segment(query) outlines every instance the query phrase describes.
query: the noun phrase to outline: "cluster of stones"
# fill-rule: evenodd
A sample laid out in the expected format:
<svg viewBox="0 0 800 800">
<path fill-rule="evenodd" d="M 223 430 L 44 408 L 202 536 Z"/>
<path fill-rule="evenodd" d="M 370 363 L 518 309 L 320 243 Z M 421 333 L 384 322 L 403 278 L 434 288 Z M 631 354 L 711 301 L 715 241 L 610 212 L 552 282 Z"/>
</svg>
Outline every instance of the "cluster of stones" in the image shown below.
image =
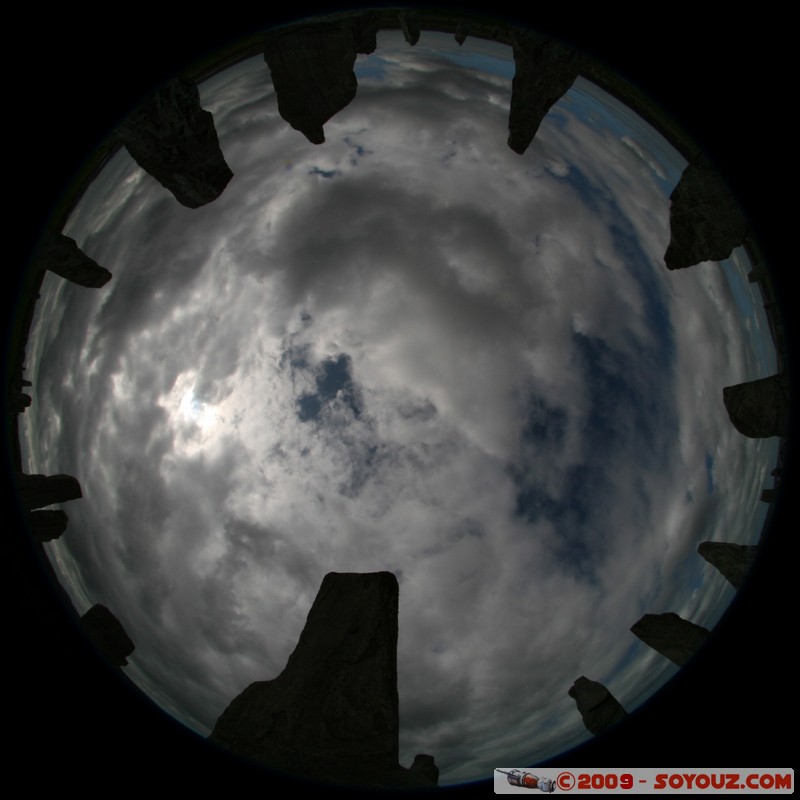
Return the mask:
<svg viewBox="0 0 800 800">
<path fill-rule="evenodd" d="M 746 219 L 722 179 L 702 156 L 698 154 L 687 166 L 671 196 L 670 221 L 671 239 L 664 257 L 666 266 L 671 270 L 689 267 L 707 261 L 719 261 L 728 258 L 735 247 L 748 244 L 749 231 Z M 742 434 L 750 438 L 781 437 L 785 441 L 789 428 L 789 377 L 784 369 L 774 375 L 723 388 L 723 401 L 731 423 Z M 707 639 L 710 631 L 671 612 L 657 614 L 646 614 L 632 626 L 631 631 L 645 643 L 679 666 L 684 666 Z M 624 709 L 603 685 L 580 677 L 569 690 L 588 729 L 595 734 L 612 727 L 625 717 Z M 742 587 L 758 553 L 758 546 L 706 541 L 698 545 L 698 553 L 715 568 L 737 589 Z M 764 306 L 779 356 L 783 353 L 782 328 L 774 299 L 770 299 L 771 288 L 767 271 L 761 263 L 748 276 L 750 283 L 760 283 L 765 302 Z M 763 489 L 761 501 L 773 503 L 777 495 L 776 489 Z M 782 471 L 779 466 L 771 474 L 778 479 Z"/>
<path fill-rule="evenodd" d="M 209 737 L 217 744 L 277 769 L 319 780 L 375 787 L 421 787 L 437 785 L 438 770 L 432 757 L 419 754 L 409 770 L 398 763 L 399 722 L 396 667 L 398 586 L 392 573 L 329 574 L 324 579 L 298 643 L 283 672 L 273 680 L 254 683 L 230 703 Z M 292 25 L 268 33 L 264 40 L 264 58 L 271 74 L 281 116 L 315 145 L 325 141 L 323 125 L 356 97 L 357 81 L 353 68 L 357 54 L 374 52 L 379 28 L 399 27 L 410 46 L 419 41 L 421 25 L 453 32 L 460 45 L 469 34 L 512 45 L 516 69 L 510 102 L 508 147 L 524 154 L 549 109 L 570 87 L 580 72 L 600 83 L 596 69 L 578 53 L 547 36 L 474 18 L 435 18 L 435 12 L 402 11 L 366 11 Z M 196 83 L 179 77 L 152 94 L 115 132 L 115 141 L 125 146 L 136 162 L 187 207 L 197 208 L 218 198 L 233 176 L 223 157 L 211 113 L 201 108 Z M 700 156 L 693 157 L 671 196 L 670 241 L 664 260 L 670 270 L 728 257 L 735 246 L 748 243 L 748 223 L 716 171 Z M 735 428 L 748 437 L 787 436 L 789 408 L 788 378 L 783 373 L 723 389 L 724 404 Z M 57 539 L 68 526 L 65 511 L 39 509 L 82 497 L 77 479 L 64 475 L 17 475 L 18 492 L 38 543 Z M 56 231 L 45 231 L 32 265 L 35 271 L 48 270 L 84 287 L 101 288 L 112 274 L 83 253 L 73 240 Z M 630 630 L 677 665 L 684 665 L 706 639 L 708 631 L 672 613 L 644 615 Z M 603 685 L 581 676 L 569 690 L 588 729 L 595 735 L 622 721 L 627 713 Z M 108 659 L 122 667 L 134 647 L 118 620 L 104 606 L 96 605 L 80 619 L 85 630 Z M 698 551 L 736 587 L 741 587 L 758 548 L 704 541 Z M 21 371 L 8 387 L 7 402 L 11 413 L 22 413 L 31 403 Z M 768 275 L 761 264 L 749 276 L 768 292 Z M 775 309 L 767 306 L 774 335 L 780 325 Z M 772 501 L 771 489 L 761 499 Z"/>
</svg>

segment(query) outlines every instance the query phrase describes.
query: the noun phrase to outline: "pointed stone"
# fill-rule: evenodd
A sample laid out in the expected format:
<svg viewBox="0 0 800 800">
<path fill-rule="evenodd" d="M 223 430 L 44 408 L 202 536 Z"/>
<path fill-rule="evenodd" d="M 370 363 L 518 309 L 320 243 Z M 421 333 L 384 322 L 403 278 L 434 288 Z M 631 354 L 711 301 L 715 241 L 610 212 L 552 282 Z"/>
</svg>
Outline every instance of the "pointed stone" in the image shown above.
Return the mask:
<svg viewBox="0 0 800 800">
<path fill-rule="evenodd" d="M 79 619 L 84 630 L 100 653 L 113 664 L 120 667 L 128 664 L 127 658 L 135 649 L 134 644 L 125 631 L 121 623 L 109 609 L 100 604 L 95 604 Z"/>
<path fill-rule="evenodd" d="M 670 222 L 671 239 L 664 257 L 666 266 L 670 269 L 684 268 L 706 261 L 719 261 L 729 257 L 734 247 L 742 245 L 748 233 L 748 225 L 737 203 L 722 179 L 709 163 L 699 157 L 687 166 L 671 195 Z"/>
<path fill-rule="evenodd" d="M 134 160 L 163 186 L 170 191 L 181 204 L 190 208 L 196 208 L 215 200 L 223 191 L 233 176 L 222 154 L 212 114 L 201 107 L 199 92 L 196 85 L 190 81 L 180 78 L 172 81 L 156 92 L 136 109 L 116 131 Z"/>
<path fill-rule="evenodd" d="M 80 484 L 74 477 L 63 474 L 48 476 L 38 474 L 30 475 L 17 473 L 17 483 L 23 508 L 30 510 L 81 498 L 82 494 Z"/>
<path fill-rule="evenodd" d="M 398 628 L 398 585 L 395 576 L 388 572 L 365 574 L 326 574 L 296 647 L 282 673 L 272 680 L 253 683 L 231 702 L 216 723 L 210 739 L 228 749 L 279 770 L 314 779 L 354 785 L 375 786 L 430 786 L 428 779 L 399 766 L 399 722 L 396 660 Z"/>
<path fill-rule="evenodd" d="M 66 513 L 62 510 L 40 510 L 30 512 L 29 519 L 31 527 L 31 531 L 35 539 L 40 542 L 44 542 L 51 541 L 60 537 L 67 528 L 68 520 Z"/>
<path fill-rule="evenodd" d="M 698 547 L 698 553 L 713 566 L 737 589 L 741 587 L 754 562 L 758 552 L 758 547 L 721 542 L 702 542 Z"/>
<path fill-rule="evenodd" d="M 741 434 L 752 438 L 757 438 L 786 435 L 788 431 L 789 409 L 789 381 L 784 372 L 772 376 L 723 388 L 723 401 L 732 423 Z"/>
<path fill-rule="evenodd" d="M 270 71 L 278 102 L 278 109 L 282 118 L 314 144 L 322 144 L 325 140 L 323 126 L 333 115 L 347 106 L 357 94 L 357 80 L 353 69 L 357 53 L 369 53 L 375 51 L 378 22 L 376 15 L 370 11 L 344 19 L 309 23 L 277 31 L 267 38 L 264 57 Z"/>
<path fill-rule="evenodd" d="M 80 249 L 74 240 L 60 233 L 45 230 L 33 262 L 35 269 L 48 270 L 78 285 L 88 288 L 99 288 L 105 285 L 111 279 L 112 275 L 108 270 L 100 266 Z"/>
<path fill-rule="evenodd" d="M 568 691 L 569 696 L 575 699 L 578 710 L 586 727 L 592 734 L 596 735 L 619 723 L 627 717 L 627 713 L 606 687 L 581 675 Z"/>
<path fill-rule="evenodd" d="M 515 30 L 513 34 L 513 51 L 516 71 L 513 79 L 509 118 L 508 146 L 518 154 L 523 154 L 532 141 L 542 121 L 551 107 L 571 87 L 584 64 L 584 57 L 576 51 L 551 38 L 528 31 Z"/>
<path fill-rule="evenodd" d="M 456 42 L 462 46 L 467 37 L 468 33 L 466 20 L 463 18 L 459 18 L 457 21 L 456 30 L 454 35 Z"/>
<path fill-rule="evenodd" d="M 418 11 L 406 9 L 399 13 L 399 20 L 402 32 L 406 42 L 412 46 L 417 44 L 420 38 L 421 32 L 421 25 Z"/>
<path fill-rule="evenodd" d="M 706 640 L 709 634 L 708 630 L 682 618 L 673 612 L 660 614 L 645 614 L 630 630 L 646 644 L 666 657 L 679 666 L 683 666 Z"/>
</svg>

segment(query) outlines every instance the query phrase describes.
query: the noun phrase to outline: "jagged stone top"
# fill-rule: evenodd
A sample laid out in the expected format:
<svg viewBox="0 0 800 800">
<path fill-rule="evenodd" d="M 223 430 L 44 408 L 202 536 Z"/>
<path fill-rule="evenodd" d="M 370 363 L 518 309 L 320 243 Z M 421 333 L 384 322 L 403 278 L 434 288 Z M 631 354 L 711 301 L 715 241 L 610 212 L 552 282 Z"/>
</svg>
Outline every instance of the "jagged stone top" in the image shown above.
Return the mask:
<svg viewBox="0 0 800 800">
<path fill-rule="evenodd" d="M 275 679 L 253 683 L 231 702 L 217 722 L 209 739 L 235 752 L 281 770 L 314 779 L 354 785 L 383 786 L 435 786 L 433 759 L 424 757 L 412 772 L 399 765 L 399 709 L 397 685 L 397 654 L 399 589 L 396 577 L 390 572 L 372 573 L 330 573 L 325 576 L 297 644 L 284 669 Z"/>
<path fill-rule="evenodd" d="M 698 158 L 687 166 L 671 195 L 670 220 L 671 238 L 664 257 L 665 264 L 671 270 L 684 268 L 706 261 L 720 261 L 729 257 L 733 249 L 743 243 L 748 233 L 748 224 L 735 199 L 716 170 L 704 159 Z"/>
<path fill-rule="evenodd" d="M 117 134 L 137 163 L 174 195 L 178 202 L 190 208 L 196 208 L 211 202 L 220 195 L 233 176 L 222 154 L 212 115 L 201 107 L 198 88 L 194 83 L 183 78 L 177 78 L 168 83 L 145 100 L 117 129 Z"/>
</svg>

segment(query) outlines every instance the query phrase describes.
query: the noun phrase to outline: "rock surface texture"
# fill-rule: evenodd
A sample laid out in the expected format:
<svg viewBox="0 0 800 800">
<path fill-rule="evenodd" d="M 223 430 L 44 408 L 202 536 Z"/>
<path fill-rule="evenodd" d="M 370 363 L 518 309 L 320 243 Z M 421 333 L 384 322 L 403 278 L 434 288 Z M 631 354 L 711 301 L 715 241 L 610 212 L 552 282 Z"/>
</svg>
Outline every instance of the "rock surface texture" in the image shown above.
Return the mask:
<svg viewBox="0 0 800 800">
<path fill-rule="evenodd" d="M 111 272 L 99 265 L 80 250 L 75 240 L 60 233 L 46 231 L 43 235 L 38 249 L 34 257 L 34 268 L 50 271 L 76 284 L 89 288 L 99 288 L 105 285 L 112 277 Z"/>
<path fill-rule="evenodd" d="M 80 485 L 77 479 L 71 476 L 62 474 L 49 476 L 37 474 L 30 475 L 17 473 L 17 484 L 22 505 L 26 510 L 32 510 L 59 503 L 81 498 L 82 494 Z"/>
<path fill-rule="evenodd" d="M 325 141 L 323 126 L 331 117 L 350 103 L 356 95 L 357 81 L 353 68 L 357 53 L 370 53 L 375 50 L 378 25 L 376 15 L 366 12 L 338 20 L 309 23 L 277 31 L 269 37 L 265 45 L 264 57 L 270 71 L 278 102 L 279 113 L 291 126 L 305 135 L 312 144 L 320 144 Z"/>
<path fill-rule="evenodd" d="M 326 574 L 296 647 L 282 673 L 272 680 L 253 683 L 231 702 L 217 722 L 209 739 L 231 750 L 273 768 L 314 780 L 361 786 L 432 786 L 430 765 L 411 771 L 398 766 L 399 726 L 397 681 L 398 585 L 395 576 L 388 572 L 365 574 Z"/>
<path fill-rule="evenodd" d="M 658 614 L 645 614 L 630 630 L 646 644 L 680 666 L 688 662 L 697 649 L 705 642 L 709 634 L 708 630 L 682 618 L 673 612 Z"/>
<path fill-rule="evenodd" d="M 627 717 L 627 713 L 606 687 L 600 683 L 581 676 L 574 683 L 568 692 L 569 696 L 575 699 L 578 710 L 586 727 L 592 734 L 596 735 L 619 723 Z"/>
<path fill-rule="evenodd" d="M 789 381 L 784 372 L 768 377 L 723 388 L 723 401 L 731 422 L 740 433 L 751 438 L 759 438 L 775 436 L 784 436 L 788 433 L 789 419 Z"/>
<path fill-rule="evenodd" d="M 198 89 L 194 83 L 180 78 L 172 81 L 156 92 L 148 99 L 117 129 L 117 133 L 132 157 L 139 165 L 174 195 L 181 204 L 190 208 L 200 207 L 216 199 L 223 191 L 233 176 L 222 154 L 212 115 L 201 107 Z"/>
<path fill-rule="evenodd" d="M 81 624 L 87 634 L 101 654 L 113 664 L 120 667 L 127 665 L 127 658 L 135 649 L 134 644 L 125 631 L 121 623 L 109 609 L 100 604 L 94 604 L 80 619 Z"/>
<path fill-rule="evenodd" d="M 517 153 L 523 154 L 532 141 L 543 119 L 551 107 L 572 85 L 584 63 L 584 58 L 580 53 L 553 39 L 532 32 L 516 30 L 513 35 L 513 51 L 516 71 L 512 83 L 512 92 L 510 104 L 508 146 Z"/>
<path fill-rule="evenodd" d="M 737 203 L 719 175 L 707 162 L 700 158 L 687 166 L 671 195 L 670 222 L 671 238 L 664 257 L 668 269 L 686 268 L 704 261 L 718 261 L 729 257 L 733 248 L 742 244 L 748 234 L 748 225 Z"/>
<path fill-rule="evenodd" d="M 702 542 L 698 547 L 698 553 L 713 566 L 737 589 L 741 587 L 754 562 L 758 552 L 758 547 L 721 542 Z"/>
</svg>

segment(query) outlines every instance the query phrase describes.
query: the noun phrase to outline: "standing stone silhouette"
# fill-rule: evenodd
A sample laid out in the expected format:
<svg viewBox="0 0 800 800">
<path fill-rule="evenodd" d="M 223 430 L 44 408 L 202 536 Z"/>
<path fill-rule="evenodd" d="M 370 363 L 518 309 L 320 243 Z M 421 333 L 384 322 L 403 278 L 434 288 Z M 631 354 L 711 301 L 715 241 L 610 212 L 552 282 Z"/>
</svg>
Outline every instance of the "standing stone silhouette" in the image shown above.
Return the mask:
<svg viewBox="0 0 800 800">
<path fill-rule="evenodd" d="M 135 649 L 134 644 L 115 615 L 106 607 L 100 604 L 94 604 L 80 619 L 83 629 L 103 656 L 113 664 L 120 667 L 128 665 L 127 658 Z"/>
<path fill-rule="evenodd" d="M 542 121 L 551 107 L 569 90 L 585 63 L 585 57 L 577 51 L 553 39 L 531 31 L 515 29 L 512 34 L 513 52 L 516 72 L 513 79 L 509 116 L 509 131 L 508 146 L 516 153 L 523 154 L 531 143 Z"/>
<path fill-rule="evenodd" d="M 758 547 L 750 545 L 741 545 L 733 543 L 708 541 L 700 543 L 698 547 L 698 553 L 708 562 L 712 565 L 737 589 L 741 587 L 752 566 L 758 552 Z"/>
<path fill-rule="evenodd" d="M 197 208 L 214 200 L 221 194 L 233 176 L 222 154 L 212 114 L 201 107 L 198 87 L 192 82 L 179 77 L 158 90 L 136 109 L 117 129 L 117 133 L 133 159 L 145 170 L 174 195 L 181 204 L 190 208 Z"/>
<path fill-rule="evenodd" d="M 33 269 L 48 270 L 78 285 L 88 288 L 100 288 L 111 280 L 112 276 L 110 271 L 99 265 L 79 248 L 75 240 L 63 234 L 47 230 L 43 234 L 33 260 Z"/>
<path fill-rule="evenodd" d="M 706 640 L 709 634 L 708 630 L 682 618 L 673 612 L 658 614 L 646 614 L 632 626 L 631 631 L 646 644 L 668 658 L 680 667 L 686 664 L 695 652 Z"/>
<path fill-rule="evenodd" d="M 747 237 L 748 225 L 736 201 L 715 169 L 700 156 L 687 166 L 671 195 L 670 220 L 671 238 L 664 257 L 665 264 L 671 270 L 689 267 L 705 261 L 720 261 L 729 257 L 734 247 L 741 245 Z"/>
<path fill-rule="evenodd" d="M 62 474 L 47 476 L 39 474 L 31 474 L 17 473 L 17 483 L 22 506 L 28 510 L 32 510 L 59 503 L 81 498 L 82 494 L 81 488 L 77 479 L 71 476 Z"/>
<path fill-rule="evenodd" d="M 730 386 L 723 387 L 723 401 L 731 422 L 740 433 L 751 438 L 762 438 L 787 435 L 789 424 L 789 378 L 784 372 L 767 377 Z"/>
<path fill-rule="evenodd" d="M 613 726 L 627 717 L 627 713 L 622 706 L 603 684 L 580 676 L 568 691 L 569 696 L 575 699 L 577 707 L 586 727 L 592 734 L 596 735 Z"/>
<path fill-rule="evenodd" d="M 41 510 L 30 512 L 28 519 L 29 519 L 32 535 L 39 542 L 51 541 L 60 537 L 67 528 L 68 520 L 66 513 L 62 510 Z"/>
<path fill-rule="evenodd" d="M 277 98 L 279 113 L 293 128 L 303 133 L 312 144 L 322 144 L 325 140 L 323 126 L 332 116 L 347 106 L 357 94 L 357 83 L 354 68 L 357 53 L 370 53 L 375 50 L 378 25 L 374 14 L 367 12 L 336 20 L 306 23 L 279 30 L 267 37 L 264 58 L 270 71 Z"/>
<path fill-rule="evenodd" d="M 368 573 L 329 573 L 324 578 L 297 645 L 282 673 L 276 679 L 253 683 L 234 699 L 218 720 L 209 739 L 231 750 L 278 770 L 321 781 L 364 786 L 433 786 L 431 764 L 408 771 L 399 765 L 399 706 L 397 686 L 398 583 L 391 572 Z"/>
</svg>

